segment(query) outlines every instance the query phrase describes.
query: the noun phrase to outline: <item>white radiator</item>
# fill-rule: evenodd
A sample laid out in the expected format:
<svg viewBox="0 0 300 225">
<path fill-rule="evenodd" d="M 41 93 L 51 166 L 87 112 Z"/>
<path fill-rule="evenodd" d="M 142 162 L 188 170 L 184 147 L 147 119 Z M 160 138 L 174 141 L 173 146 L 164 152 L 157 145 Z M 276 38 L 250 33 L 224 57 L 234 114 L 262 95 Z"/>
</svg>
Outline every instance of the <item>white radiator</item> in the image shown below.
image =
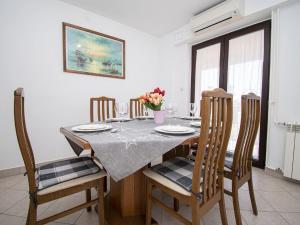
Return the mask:
<svg viewBox="0 0 300 225">
<path fill-rule="evenodd" d="M 285 153 L 284 168 L 284 176 L 287 177 L 297 180 L 300 180 L 300 125 L 289 125 L 287 130 L 286 139 Z"/>
</svg>

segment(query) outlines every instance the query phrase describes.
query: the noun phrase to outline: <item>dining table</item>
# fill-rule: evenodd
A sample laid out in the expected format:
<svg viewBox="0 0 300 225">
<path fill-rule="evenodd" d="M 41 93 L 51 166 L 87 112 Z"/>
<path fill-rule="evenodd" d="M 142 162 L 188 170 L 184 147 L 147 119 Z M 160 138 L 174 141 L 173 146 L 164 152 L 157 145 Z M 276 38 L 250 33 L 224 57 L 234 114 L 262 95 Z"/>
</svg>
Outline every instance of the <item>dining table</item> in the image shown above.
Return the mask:
<svg viewBox="0 0 300 225">
<path fill-rule="evenodd" d="M 71 129 L 76 125 L 61 127 L 60 132 L 65 136 L 76 155 L 79 156 L 85 150 L 91 151 L 107 172 L 110 178 L 109 183 L 109 193 L 106 197 L 106 203 L 105 214 L 108 224 L 113 225 L 119 224 L 128 225 L 133 225 L 145 224 L 146 200 L 146 182 L 143 174 L 143 170 L 152 165 L 150 163 L 180 145 L 187 145 L 195 143 L 199 139 L 200 128 L 194 127 L 193 133 L 181 134 L 171 134 L 158 132 L 156 128 L 161 125 L 155 123 L 153 119 L 132 119 L 125 122 L 112 122 L 111 120 L 104 122 L 97 122 L 97 123 L 110 125 L 110 129 L 97 132 L 78 132 Z M 191 121 L 180 118 L 169 118 L 163 125 L 167 125 L 191 127 Z M 156 224 L 155 219 L 152 224 Z"/>
</svg>

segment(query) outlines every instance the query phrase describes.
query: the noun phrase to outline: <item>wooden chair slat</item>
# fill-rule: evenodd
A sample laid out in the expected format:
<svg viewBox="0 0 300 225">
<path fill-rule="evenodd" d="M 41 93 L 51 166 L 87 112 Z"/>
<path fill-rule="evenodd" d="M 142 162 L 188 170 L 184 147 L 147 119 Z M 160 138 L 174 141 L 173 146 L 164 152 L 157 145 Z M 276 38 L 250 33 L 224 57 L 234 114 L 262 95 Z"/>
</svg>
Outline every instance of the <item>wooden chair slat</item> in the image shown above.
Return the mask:
<svg viewBox="0 0 300 225">
<path fill-rule="evenodd" d="M 140 103 L 138 98 L 133 98 L 131 99 L 130 100 L 130 118 L 138 117 L 143 116 L 144 116 L 144 106 Z"/>
<path fill-rule="evenodd" d="M 93 110 L 94 110 L 93 104 L 97 104 L 97 121 L 104 121 L 110 118 L 111 113 L 113 118 L 117 117 L 116 116 L 115 111 L 115 100 L 116 99 L 103 96 L 99 97 L 94 97 L 90 98 L 90 121 L 93 122 L 95 121 L 94 114 Z"/>
</svg>

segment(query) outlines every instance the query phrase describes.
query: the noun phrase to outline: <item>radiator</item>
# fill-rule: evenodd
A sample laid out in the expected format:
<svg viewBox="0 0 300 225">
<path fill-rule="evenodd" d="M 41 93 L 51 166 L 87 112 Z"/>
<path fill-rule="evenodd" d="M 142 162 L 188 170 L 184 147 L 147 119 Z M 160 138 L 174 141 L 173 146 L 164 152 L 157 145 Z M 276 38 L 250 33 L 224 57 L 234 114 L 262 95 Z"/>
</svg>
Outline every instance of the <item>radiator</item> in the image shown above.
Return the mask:
<svg viewBox="0 0 300 225">
<path fill-rule="evenodd" d="M 290 178 L 297 180 L 300 180 L 300 125 L 289 125 L 287 130 L 286 137 L 285 154 L 284 165 L 284 176 Z"/>
</svg>

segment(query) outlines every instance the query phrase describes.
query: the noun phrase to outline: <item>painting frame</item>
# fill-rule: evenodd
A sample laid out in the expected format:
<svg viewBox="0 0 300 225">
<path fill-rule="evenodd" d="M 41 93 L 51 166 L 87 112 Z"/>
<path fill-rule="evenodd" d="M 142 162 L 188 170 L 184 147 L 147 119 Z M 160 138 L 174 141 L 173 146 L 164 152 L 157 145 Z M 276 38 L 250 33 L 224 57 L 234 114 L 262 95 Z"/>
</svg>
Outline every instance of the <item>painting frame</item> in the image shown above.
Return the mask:
<svg viewBox="0 0 300 225">
<path fill-rule="evenodd" d="M 105 34 L 85 28 L 75 25 L 69 23 L 63 22 L 62 24 L 63 44 L 63 71 L 65 72 L 79 74 L 98 76 L 103 77 L 107 77 L 121 79 L 125 79 L 125 61 L 126 63 L 125 56 L 125 50 L 126 44 L 125 40 L 109 35 Z M 69 28 L 83 32 L 89 34 L 95 35 L 105 39 L 110 40 L 113 42 L 118 42 L 121 44 L 122 48 L 121 56 L 122 58 L 122 66 L 121 64 L 122 70 L 121 68 L 122 73 L 120 76 L 107 73 L 107 74 L 103 73 L 99 73 L 79 70 L 69 68 L 68 63 L 68 56 L 67 54 L 68 50 L 67 31 L 65 31 Z"/>
</svg>

